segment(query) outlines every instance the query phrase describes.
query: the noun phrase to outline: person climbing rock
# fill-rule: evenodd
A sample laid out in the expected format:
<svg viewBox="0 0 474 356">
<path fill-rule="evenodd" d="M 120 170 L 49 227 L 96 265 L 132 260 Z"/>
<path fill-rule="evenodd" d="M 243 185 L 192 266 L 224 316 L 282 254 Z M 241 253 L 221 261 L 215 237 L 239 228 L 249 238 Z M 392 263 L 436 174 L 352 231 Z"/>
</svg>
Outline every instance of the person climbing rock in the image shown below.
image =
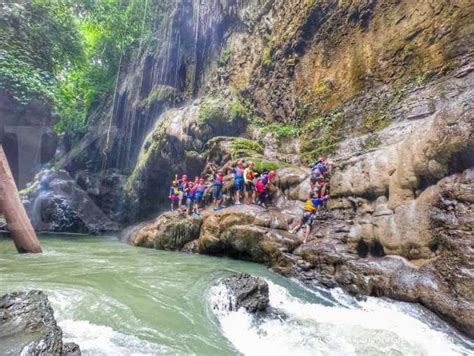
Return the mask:
<svg viewBox="0 0 474 356">
<path fill-rule="evenodd" d="M 200 210 L 202 209 L 203 201 L 204 196 L 207 189 L 204 178 L 200 178 L 196 187 L 196 189 L 194 199 L 194 212 L 196 215 L 200 215 Z"/>
<path fill-rule="evenodd" d="M 269 198 L 269 194 L 268 185 L 271 180 L 276 176 L 276 172 L 275 171 L 271 171 L 269 172 L 263 172 L 261 176 L 257 179 L 255 186 L 256 193 L 257 197 L 257 202 L 256 200 L 257 205 L 259 205 L 265 208 L 269 207 L 267 206 Z"/>
<path fill-rule="evenodd" d="M 246 167 L 244 171 L 245 191 L 245 200 L 247 204 L 251 203 L 256 204 L 256 194 L 255 185 L 254 180 L 255 182 L 255 175 L 254 168 L 255 170 L 255 165 L 253 162 L 249 162 L 247 168 Z"/>
<path fill-rule="evenodd" d="M 186 198 L 186 193 L 188 189 L 189 181 L 188 183 L 188 178 L 186 174 L 183 174 L 181 179 L 178 182 L 178 186 L 179 194 L 178 199 L 179 197 L 178 204 L 178 209 L 182 210 L 183 204 L 184 203 L 185 205 L 186 201 L 187 197 Z"/>
<path fill-rule="evenodd" d="M 232 168 L 232 170 L 234 177 L 234 190 L 235 188 L 234 197 L 234 201 L 236 205 L 240 205 L 241 203 L 241 198 L 243 197 L 244 189 L 244 185 L 245 181 L 244 176 L 244 172 L 245 170 L 243 161 L 239 160 L 238 162 L 237 160 L 236 166 Z"/>
<path fill-rule="evenodd" d="M 316 198 L 316 193 L 311 192 L 308 199 L 305 204 L 304 208 L 303 215 L 298 225 L 288 231 L 293 234 L 297 233 L 300 229 L 304 227 L 305 231 L 303 243 L 308 242 L 309 237 L 312 230 L 318 209 L 323 203 L 323 199 Z"/>
<path fill-rule="evenodd" d="M 179 196 L 178 179 L 177 174 L 172 182 L 169 193 L 170 205 L 170 210 L 173 211 L 175 210 L 177 205 L 179 201 Z"/>
<path fill-rule="evenodd" d="M 310 180 L 311 191 L 315 193 L 319 198 L 321 198 L 327 195 L 326 193 L 328 189 L 329 180 L 329 176 L 331 172 L 332 168 L 332 163 L 327 160 L 324 156 L 319 156 L 318 161 L 312 166 Z"/>
</svg>

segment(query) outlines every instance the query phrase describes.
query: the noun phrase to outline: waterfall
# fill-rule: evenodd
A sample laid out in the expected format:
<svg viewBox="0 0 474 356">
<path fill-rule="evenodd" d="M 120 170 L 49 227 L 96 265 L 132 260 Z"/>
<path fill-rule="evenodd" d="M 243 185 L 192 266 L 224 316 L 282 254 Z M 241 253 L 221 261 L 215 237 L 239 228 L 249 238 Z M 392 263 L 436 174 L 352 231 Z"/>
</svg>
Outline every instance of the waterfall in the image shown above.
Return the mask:
<svg viewBox="0 0 474 356">
<path fill-rule="evenodd" d="M 238 10 L 246 1 L 240 0 L 233 2 L 217 0 L 208 1 L 196 0 L 178 0 L 167 18 L 154 33 L 159 44 L 153 53 L 141 44 L 137 59 L 133 59 L 131 64 L 124 63 L 112 109 L 109 113 L 111 116 L 105 146 L 108 155 L 103 164 L 103 169 L 116 168 L 128 173 L 136 161 L 140 148 L 146 135 L 153 126 L 161 113 L 181 103 L 183 99 L 187 101 L 191 100 L 197 95 L 202 84 L 205 80 L 207 69 L 211 64 L 209 58 L 216 57 L 223 44 L 223 36 L 231 17 L 237 18 L 239 14 Z M 112 125 L 116 134 L 111 136 Z"/>
</svg>

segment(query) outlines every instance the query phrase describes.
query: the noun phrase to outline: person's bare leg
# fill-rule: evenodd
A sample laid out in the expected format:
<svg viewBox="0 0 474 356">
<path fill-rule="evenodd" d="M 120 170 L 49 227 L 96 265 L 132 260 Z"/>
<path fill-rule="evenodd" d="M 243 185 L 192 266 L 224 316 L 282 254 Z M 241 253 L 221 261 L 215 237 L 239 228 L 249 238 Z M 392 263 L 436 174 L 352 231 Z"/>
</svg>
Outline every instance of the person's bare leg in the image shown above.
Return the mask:
<svg viewBox="0 0 474 356">
<path fill-rule="evenodd" d="M 307 225 L 309 226 L 306 226 L 305 233 L 305 235 L 303 243 L 307 243 L 311 232 L 311 226 Z"/>
<path fill-rule="evenodd" d="M 292 230 L 291 228 L 289 232 L 293 234 L 297 233 L 301 228 L 302 227 L 302 223 L 300 223 L 302 222 L 298 223 L 298 225 L 296 225 Z"/>
</svg>

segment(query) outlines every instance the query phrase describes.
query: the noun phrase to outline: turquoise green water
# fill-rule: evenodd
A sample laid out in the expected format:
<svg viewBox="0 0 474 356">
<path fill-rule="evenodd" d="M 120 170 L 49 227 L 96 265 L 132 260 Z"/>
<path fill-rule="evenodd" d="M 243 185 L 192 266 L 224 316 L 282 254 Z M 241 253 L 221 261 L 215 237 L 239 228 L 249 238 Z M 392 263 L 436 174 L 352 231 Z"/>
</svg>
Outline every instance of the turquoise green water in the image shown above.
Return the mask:
<svg viewBox="0 0 474 356">
<path fill-rule="evenodd" d="M 79 343 L 85 355 L 174 354 L 260 354 L 267 353 L 330 354 L 334 351 L 344 354 L 430 354 L 436 350 L 454 354 L 466 354 L 469 346 L 441 323 L 421 321 L 426 315 L 410 306 L 372 299 L 363 303 L 356 302 L 339 291 L 311 290 L 272 273 L 261 265 L 226 259 L 135 248 L 118 242 L 115 238 L 76 236 L 42 236 L 41 240 L 45 253 L 36 255 L 17 255 L 11 241 L 0 238 L 0 293 L 30 289 L 42 289 L 49 295 L 57 318 L 67 340 Z M 288 316 L 285 320 L 269 320 L 259 323 L 245 312 L 228 312 L 222 309 L 222 297 L 218 281 L 233 272 L 246 272 L 263 277 L 271 283 L 270 294 L 272 305 Z"/>
</svg>

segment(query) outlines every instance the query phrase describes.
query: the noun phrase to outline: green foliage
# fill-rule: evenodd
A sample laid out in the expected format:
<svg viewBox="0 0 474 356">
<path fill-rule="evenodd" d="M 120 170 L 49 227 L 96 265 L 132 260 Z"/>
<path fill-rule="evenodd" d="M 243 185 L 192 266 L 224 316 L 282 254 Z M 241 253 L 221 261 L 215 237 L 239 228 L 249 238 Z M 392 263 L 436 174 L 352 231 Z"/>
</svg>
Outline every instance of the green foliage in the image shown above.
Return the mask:
<svg viewBox="0 0 474 356">
<path fill-rule="evenodd" d="M 323 96 L 327 94 L 329 90 L 329 88 L 327 84 L 323 82 L 318 82 L 313 86 L 312 91 L 314 96 Z"/>
<path fill-rule="evenodd" d="M 243 118 L 247 119 L 249 116 L 249 114 L 247 110 L 241 102 L 240 100 L 236 99 L 234 99 L 231 104 L 230 107 L 230 116 L 232 120 L 237 120 L 235 119 Z"/>
<path fill-rule="evenodd" d="M 254 160 L 255 167 L 255 171 L 259 173 L 266 171 L 269 171 L 276 170 L 283 167 L 288 165 L 279 162 L 260 160 Z"/>
<path fill-rule="evenodd" d="M 263 146 L 259 143 L 253 140 L 248 139 L 244 138 L 236 138 L 232 140 L 231 146 L 233 154 L 235 153 L 237 155 L 239 152 L 244 151 L 249 152 L 247 151 L 252 151 L 259 154 L 263 154 L 264 150 Z"/>
<path fill-rule="evenodd" d="M 132 0 L 31 0 L 18 3 L 8 2 L 4 4 L 4 13 L 0 20 L 0 29 L 2 33 L 0 37 L 0 88 L 9 91 L 21 105 L 26 105 L 33 98 L 41 99 L 50 104 L 60 119 L 56 127 L 57 132 L 81 130 L 85 125 L 87 115 L 93 107 L 99 103 L 105 95 L 109 95 L 113 90 L 119 68 L 123 57 L 134 49 L 140 51 L 144 41 L 152 38 L 151 33 L 166 18 L 165 14 L 171 7 L 172 0 L 146 3 Z"/>
<path fill-rule="evenodd" d="M 53 102 L 56 93 L 53 83 L 53 79 L 51 75 L 48 71 L 36 68 L 30 63 L 17 56 L 13 55 L 10 51 L 1 48 L 0 53 L 0 89 L 5 89 L 9 91 L 20 104 L 27 105 L 31 97 L 38 96 L 43 97 Z"/>
<path fill-rule="evenodd" d="M 287 138 L 295 138 L 299 136 L 301 132 L 300 128 L 294 125 L 290 124 L 281 123 L 273 122 L 275 123 L 270 123 L 266 121 L 262 118 L 257 116 L 255 116 L 250 119 L 250 121 L 253 125 L 261 129 L 262 133 L 265 134 L 269 132 L 275 133 L 276 137 L 281 140 Z"/>
<path fill-rule="evenodd" d="M 420 75 L 416 76 L 414 81 L 417 86 L 420 86 L 426 83 L 428 78 L 428 73 L 424 72 L 426 73 L 418 74 Z"/>
<path fill-rule="evenodd" d="M 342 136 L 341 128 L 342 124 L 342 115 L 338 112 L 334 112 L 326 116 L 317 116 L 309 120 L 302 131 L 301 144 L 301 152 L 307 161 L 312 161 L 317 155 L 327 155 L 334 152 L 337 148 L 338 143 Z"/>
<path fill-rule="evenodd" d="M 380 145 L 380 139 L 378 135 L 374 134 L 375 135 L 370 135 L 365 141 L 363 145 L 363 148 L 367 150 L 370 150 L 374 149 Z"/>
<path fill-rule="evenodd" d="M 267 67 L 271 66 L 272 64 L 272 54 L 273 50 L 271 46 L 268 46 L 264 48 L 262 58 L 262 64 Z"/>
<path fill-rule="evenodd" d="M 234 55 L 234 52 L 232 48 L 228 47 L 222 51 L 218 60 L 219 67 L 220 66 L 224 66 L 228 64 L 231 60 Z"/>
<path fill-rule="evenodd" d="M 217 121 L 225 120 L 225 108 L 221 107 L 222 106 L 214 105 L 209 103 L 205 103 L 201 105 L 198 119 L 200 123 L 204 123 L 212 120 L 212 121 L 216 120 Z"/>
<path fill-rule="evenodd" d="M 365 133 L 378 131 L 386 127 L 390 124 L 390 120 L 387 115 L 384 111 L 377 111 L 369 114 L 364 117 L 362 121 L 362 131 Z"/>
</svg>

